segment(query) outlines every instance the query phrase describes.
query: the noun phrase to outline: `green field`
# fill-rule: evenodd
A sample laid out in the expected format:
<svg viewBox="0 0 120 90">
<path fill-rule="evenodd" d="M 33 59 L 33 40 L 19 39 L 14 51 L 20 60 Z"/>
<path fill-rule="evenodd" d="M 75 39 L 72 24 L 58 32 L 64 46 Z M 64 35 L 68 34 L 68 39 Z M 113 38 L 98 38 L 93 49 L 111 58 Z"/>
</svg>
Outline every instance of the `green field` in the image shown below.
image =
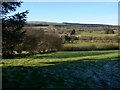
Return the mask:
<svg viewBox="0 0 120 90">
<path fill-rule="evenodd" d="M 66 52 L 64 51 L 47 54 L 40 54 L 32 56 L 28 58 L 24 58 L 18 59 L 20 58 L 12 59 L 3 59 L 1 63 L 2 63 L 3 69 L 3 79 L 4 79 L 3 83 L 3 87 L 11 87 L 26 88 L 24 87 L 31 88 L 73 88 L 71 87 L 78 88 L 94 88 L 92 87 L 99 88 L 103 88 L 107 89 L 108 87 L 115 88 L 120 88 L 118 84 L 119 84 L 120 76 L 119 69 L 120 63 L 118 59 L 118 50 L 110 50 L 106 51 L 80 51 Z"/>
<path fill-rule="evenodd" d="M 75 89 L 82 90 L 80 89 L 91 90 L 120 90 L 120 50 L 119 52 L 120 47 L 119 43 L 120 39 L 119 33 L 119 25 L 112 25 L 112 23 L 106 20 L 111 17 L 112 13 L 110 12 L 106 13 L 103 9 L 103 16 L 101 16 L 101 10 L 100 5 L 105 6 L 104 2 L 100 4 L 94 3 L 95 4 L 89 3 L 96 7 L 87 8 L 89 7 L 88 3 L 84 6 L 85 3 L 80 4 L 81 8 L 79 12 L 79 3 L 59 3 L 61 4 L 55 3 L 57 7 L 51 3 L 43 3 L 44 5 L 37 3 L 34 5 L 35 3 L 28 5 L 30 3 L 25 3 L 23 8 L 17 10 L 17 7 L 22 7 L 23 1 L 15 0 L 18 2 L 5 2 L 1 0 L 1 13 L 2 18 L 0 18 L 2 23 L 1 28 L 2 29 L 0 42 L 1 42 L 0 56 L 1 58 L 0 62 L 1 70 L 0 74 L 1 78 L 0 77 L 1 82 L 0 87 L 2 86 L 2 89 L 8 89 L 12 90 L 17 89 L 23 90 L 25 89 L 42 90 L 46 90 L 53 89 L 60 90 L 64 89 L 67 90 L 72 89 L 77 90 Z M 33 4 L 36 8 L 32 10 L 28 7 L 31 6 L 31 8 Z M 111 5 L 107 4 L 108 8 L 112 5 L 113 8 L 112 2 Z M 20 12 L 26 7 L 27 10 Z M 33 15 L 35 12 L 41 12 Z M 45 7 L 50 6 L 49 9 Z M 83 16 L 88 16 L 85 18 L 81 16 Z M 80 18 L 82 18 L 82 23 L 80 19 Z M 109 11 L 114 11 L 110 9 Z M 95 19 L 99 19 L 96 21 Z M 10 1 L 12 0 L 5 0 Z"/>
<path fill-rule="evenodd" d="M 118 46 L 118 42 L 113 42 L 103 41 L 97 40 L 99 41 L 76 41 L 78 40 L 74 41 L 73 43 L 67 43 L 63 45 L 66 46 L 79 46 L 79 47 L 83 46 L 87 46 L 94 45 L 98 47 L 104 46 L 107 45 L 112 45 L 110 44 L 117 46 Z"/>
<path fill-rule="evenodd" d="M 106 34 L 102 31 L 93 31 L 91 34 L 90 31 L 85 31 L 87 32 L 84 31 L 82 32 L 76 33 L 76 36 L 102 36 L 100 37 L 107 36 L 114 36 L 118 35 L 118 33 L 116 34 Z"/>
</svg>

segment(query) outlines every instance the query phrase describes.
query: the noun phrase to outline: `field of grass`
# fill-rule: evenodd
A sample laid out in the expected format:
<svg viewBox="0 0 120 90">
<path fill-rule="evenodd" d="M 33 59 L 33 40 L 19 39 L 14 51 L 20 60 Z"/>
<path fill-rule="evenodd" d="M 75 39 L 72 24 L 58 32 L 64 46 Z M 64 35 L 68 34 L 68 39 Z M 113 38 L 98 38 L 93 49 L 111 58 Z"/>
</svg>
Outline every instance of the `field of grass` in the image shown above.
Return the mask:
<svg viewBox="0 0 120 90">
<path fill-rule="evenodd" d="M 110 50 L 106 51 L 76 51 L 70 52 L 64 51 L 47 54 L 39 54 L 32 56 L 28 58 L 24 58 L 18 59 L 20 58 L 12 59 L 4 59 L 1 61 L 3 68 L 3 87 L 5 88 L 9 87 L 10 88 L 14 87 L 21 88 L 68 88 L 102 88 L 106 89 L 111 88 L 116 88 L 116 87 L 120 89 L 119 85 L 120 77 L 120 73 L 118 72 L 120 64 L 119 60 L 118 59 L 118 50 Z"/>
<path fill-rule="evenodd" d="M 91 61 L 95 60 L 94 61 L 101 59 L 102 60 L 111 58 L 112 59 L 116 57 L 118 57 L 118 51 L 114 50 L 113 51 L 109 50 L 111 51 L 89 51 L 83 52 L 85 51 L 67 52 L 68 51 L 64 52 L 58 52 L 47 54 L 40 54 L 32 56 L 28 58 L 16 59 L 18 58 L 14 59 L 5 59 L 1 60 L 5 63 L 4 64 L 3 66 L 22 66 L 20 65 L 25 66 L 44 66 L 55 65 L 51 63 L 54 62 L 58 62 L 73 61 L 79 61 L 77 60 L 82 61 L 80 60 L 84 61 L 88 60 L 88 61 L 90 60 Z M 49 63 L 50 61 L 50 65 Z"/>
<path fill-rule="evenodd" d="M 88 31 L 84 32 L 86 31 L 82 32 L 76 33 L 76 36 L 102 36 L 100 37 L 105 36 L 115 36 L 119 34 L 104 34 L 104 32 L 102 31 L 94 31 L 90 33 L 90 31 Z"/>
<path fill-rule="evenodd" d="M 85 51 L 98 50 L 118 50 L 119 49 L 119 45 L 118 42 L 114 42 L 102 41 L 101 40 L 97 41 L 76 41 L 78 40 L 74 41 L 73 43 L 65 43 L 63 46 L 63 50 L 66 51 Z"/>
<path fill-rule="evenodd" d="M 118 42 L 111 42 L 103 41 L 105 42 L 99 41 L 101 40 L 94 42 L 96 41 L 91 42 L 93 41 L 76 41 L 78 40 L 74 41 L 73 43 L 67 43 L 63 45 L 66 46 L 85 46 L 94 45 L 98 47 L 112 44 L 118 46 Z"/>
</svg>

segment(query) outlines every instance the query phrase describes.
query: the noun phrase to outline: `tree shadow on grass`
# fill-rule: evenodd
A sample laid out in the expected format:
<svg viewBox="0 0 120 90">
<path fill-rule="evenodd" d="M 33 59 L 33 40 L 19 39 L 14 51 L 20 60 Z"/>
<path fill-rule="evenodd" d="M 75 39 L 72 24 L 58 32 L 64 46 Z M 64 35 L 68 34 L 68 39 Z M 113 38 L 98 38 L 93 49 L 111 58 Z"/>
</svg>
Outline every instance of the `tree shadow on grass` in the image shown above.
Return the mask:
<svg viewBox="0 0 120 90">
<path fill-rule="evenodd" d="M 120 89 L 119 85 L 120 77 L 120 72 L 118 72 L 119 70 L 120 62 L 115 57 L 115 60 L 95 60 L 91 59 L 94 61 L 85 61 L 85 59 L 76 61 L 72 61 L 56 62 L 47 62 L 44 64 L 48 64 L 48 66 L 10 66 L 6 67 L 4 65 L 2 70 L 3 72 L 3 88 L 41 88 L 39 89 L 46 88 L 81 88 L 88 89 L 86 88 L 103 89 L 111 89 L 118 88 Z M 54 64 L 53 65 L 49 65 L 50 64 Z"/>
</svg>

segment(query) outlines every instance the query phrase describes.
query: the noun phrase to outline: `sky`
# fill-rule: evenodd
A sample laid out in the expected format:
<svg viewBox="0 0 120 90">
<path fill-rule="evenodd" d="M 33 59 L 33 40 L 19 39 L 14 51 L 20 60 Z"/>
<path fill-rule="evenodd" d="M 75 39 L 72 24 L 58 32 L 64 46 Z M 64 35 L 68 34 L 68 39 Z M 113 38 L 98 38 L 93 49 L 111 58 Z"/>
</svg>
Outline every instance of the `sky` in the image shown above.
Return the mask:
<svg viewBox="0 0 120 90">
<path fill-rule="evenodd" d="M 119 2 L 119 0 L 34 0 L 34 2 Z M 24 0 L 22 1 L 29 2 L 33 2 L 33 0 Z"/>
<path fill-rule="evenodd" d="M 106 24 L 117 25 L 118 23 L 118 3 L 116 2 L 23 2 L 20 8 L 17 8 L 17 11 L 10 14 L 18 13 L 16 12 L 22 12 L 26 10 L 29 10 L 29 14 L 27 16 L 27 21 L 40 21 L 57 22 L 65 22 L 82 23 L 99 24 Z"/>
</svg>

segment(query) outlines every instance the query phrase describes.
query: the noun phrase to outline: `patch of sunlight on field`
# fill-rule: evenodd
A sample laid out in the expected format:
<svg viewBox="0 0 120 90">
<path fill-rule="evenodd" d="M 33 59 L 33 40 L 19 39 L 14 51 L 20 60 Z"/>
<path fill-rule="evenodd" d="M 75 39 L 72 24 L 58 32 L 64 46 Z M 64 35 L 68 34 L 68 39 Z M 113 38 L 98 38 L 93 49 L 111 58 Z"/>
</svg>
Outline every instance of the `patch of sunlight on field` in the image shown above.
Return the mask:
<svg viewBox="0 0 120 90">
<path fill-rule="evenodd" d="M 114 51 L 87 51 L 83 52 L 85 51 L 81 52 L 58 52 L 49 54 L 37 55 L 32 57 L 21 59 L 23 58 L 19 59 L 3 59 L 2 62 L 4 63 L 3 66 L 50 66 L 57 62 L 57 63 L 69 61 L 83 61 L 87 62 L 96 61 L 94 62 L 101 61 L 114 60 L 114 58 L 118 57 L 118 51 L 116 50 L 112 50 Z M 39 56 L 41 57 L 38 57 Z M 38 58 L 35 58 L 36 57 Z M 44 58 L 41 58 L 42 57 Z"/>
</svg>

